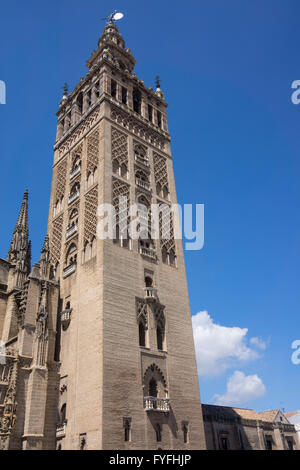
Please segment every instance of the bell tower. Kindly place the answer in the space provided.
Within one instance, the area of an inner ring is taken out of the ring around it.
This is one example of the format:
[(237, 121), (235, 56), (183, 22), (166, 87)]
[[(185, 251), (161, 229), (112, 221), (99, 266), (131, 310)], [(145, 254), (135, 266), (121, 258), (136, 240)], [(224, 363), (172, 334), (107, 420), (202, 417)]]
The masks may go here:
[[(152, 204), (169, 206), (177, 201), (167, 120), (167, 106), (158, 78), (155, 91), (134, 74), (135, 59), (126, 46), (112, 15), (87, 64), (89, 70), (70, 94), (66, 88), (59, 106), (48, 227), (50, 254), (50, 278), (60, 282), (61, 307), (59, 312), (57, 358), (61, 362), (60, 375), (59, 416), (56, 432), (56, 447), (63, 449), (205, 449), (205, 442), (182, 243), (175, 239), (172, 220), (169, 238), (152, 239), (148, 230)], [(100, 204), (112, 204), (116, 211), (113, 240), (97, 238), (98, 208)], [(146, 235), (137, 239), (131, 238), (124, 222), (130, 220), (128, 210), (132, 204), (141, 204), (146, 208), (144, 224)]]

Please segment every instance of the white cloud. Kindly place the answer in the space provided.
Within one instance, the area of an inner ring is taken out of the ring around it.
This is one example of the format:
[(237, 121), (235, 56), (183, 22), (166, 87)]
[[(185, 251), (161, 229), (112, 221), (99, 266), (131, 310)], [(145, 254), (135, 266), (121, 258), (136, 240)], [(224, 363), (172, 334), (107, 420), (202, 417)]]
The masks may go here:
[(267, 346), (266, 342), (265, 342), (260, 338), (256, 337), (252, 337), (250, 340), (250, 344), (251, 344), (262, 350), (265, 350)]
[(251, 360), (257, 359), (259, 355), (257, 351), (247, 346), (246, 342), (247, 328), (221, 326), (213, 322), (213, 320), (206, 311), (202, 311), (192, 317), (195, 346), (198, 369), (199, 376), (214, 376), (222, 374), (229, 368), (237, 367)]
[(214, 397), (216, 405), (231, 406), (239, 406), (255, 398), (258, 398), (266, 393), (266, 388), (262, 381), (257, 374), (246, 376), (243, 372), (239, 371), (235, 371), (233, 375), (229, 378), (227, 382), (226, 393), (222, 395), (215, 395)]

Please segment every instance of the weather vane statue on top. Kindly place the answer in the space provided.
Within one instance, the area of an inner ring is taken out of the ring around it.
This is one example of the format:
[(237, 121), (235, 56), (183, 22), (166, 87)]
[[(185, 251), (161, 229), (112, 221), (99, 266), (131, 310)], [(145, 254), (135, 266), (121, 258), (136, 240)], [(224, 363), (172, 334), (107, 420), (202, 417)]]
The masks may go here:
[(108, 20), (108, 22), (114, 22), (119, 20), (123, 18), (124, 16), (124, 14), (116, 11), (116, 10), (107, 17), (103, 18), (103, 20)]

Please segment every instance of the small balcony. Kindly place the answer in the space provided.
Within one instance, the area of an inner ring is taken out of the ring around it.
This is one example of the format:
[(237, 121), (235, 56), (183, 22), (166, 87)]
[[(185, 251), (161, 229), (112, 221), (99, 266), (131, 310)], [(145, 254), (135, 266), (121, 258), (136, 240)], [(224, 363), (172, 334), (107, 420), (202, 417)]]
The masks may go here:
[(140, 247), (139, 251), (141, 255), (149, 258), (155, 261), (157, 261), (157, 256), (155, 250), (154, 250), (150, 248)]
[(146, 167), (149, 168), (150, 164), (148, 159), (142, 157), (142, 156), (135, 154), (135, 160), (139, 163), (140, 163)]
[(75, 166), (74, 170), (71, 171), (69, 176), (70, 178), (70, 180), (78, 174), (79, 174), (81, 170), (81, 166), (80, 165), (76, 167)]
[(145, 294), (145, 299), (150, 300), (156, 300), (158, 298), (157, 293), (157, 288), (152, 286), (150, 287), (148, 287), (144, 288)]
[(65, 437), (66, 433), (66, 423), (62, 423), (64, 424), (59, 424), (56, 429), (56, 438), (61, 438)]
[(162, 412), (166, 413), (170, 411), (170, 399), (168, 398), (163, 398), (153, 397), (149, 396), (151, 397), (144, 397), (144, 407), (145, 411), (149, 412), (150, 411)]
[(136, 185), (147, 191), (151, 192), (151, 188), (150, 183), (139, 178), (136, 178)]
[(78, 263), (74, 262), (73, 263), (66, 267), (63, 271), (63, 277), (64, 279), (71, 275), (72, 274), (76, 271), (77, 264)]
[(68, 203), (69, 205), (74, 201), (80, 196), (80, 190), (77, 190), (75, 193), (71, 194), (68, 200)]
[(77, 223), (73, 225), (68, 228), (66, 232), (66, 239), (68, 239), (78, 231), (78, 225)]
[(65, 309), (65, 310), (61, 312), (61, 323), (63, 330), (66, 330), (68, 327), (70, 323), (71, 319), (72, 310), (70, 307), (69, 309)]

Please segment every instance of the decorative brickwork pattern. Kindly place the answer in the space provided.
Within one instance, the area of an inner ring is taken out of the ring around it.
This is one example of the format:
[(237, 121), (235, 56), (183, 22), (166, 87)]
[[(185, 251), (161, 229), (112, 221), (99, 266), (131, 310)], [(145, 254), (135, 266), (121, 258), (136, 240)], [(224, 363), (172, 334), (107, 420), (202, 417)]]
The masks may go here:
[(176, 247), (174, 233), (174, 223), (173, 214), (171, 211), (171, 207), (164, 203), (159, 205), (162, 209), (159, 215), (160, 221), (160, 238), (161, 248), (166, 250), (168, 254), (172, 249), (175, 255)]
[(63, 214), (53, 221), (52, 233), (51, 242), (51, 256), (53, 261), (56, 262), (60, 260), (61, 248), (62, 235), (63, 221)]
[(94, 236), (96, 236), (97, 222), (97, 218), (98, 196), (98, 185), (86, 194), (85, 199), (84, 227), (84, 241), (91, 241)]
[[(120, 180), (116, 178), (113, 178), (112, 191), (112, 200), (116, 213), (116, 220), (117, 224), (125, 225), (129, 222), (128, 215), (130, 200), (129, 185)], [(127, 199), (127, 204), (120, 205), (120, 198), (123, 197)]]
[(125, 164), (128, 169), (128, 136), (125, 134), (117, 130), (116, 128), (112, 127), (111, 130), (111, 144), (112, 160), (113, 162), (118, 164), (119, 168), (123, 164)]
[(57, 169), (56, 186), (55, 197), (56, 195), (56, 200), (60, 199), (64, 196), (65, 192), (66, 184), (67, 162), (66, 158), (64, 161), (60, 163)]
[(79, 126), (62, 145), (58, 144), (55, 148), (59, 148), (59, 156), (62, 157), (66, 152), (70, 150), (73, 145), (74, 145), (90, 130), (97, 120), (99, 115), (99, 107), (97, 107), (97, 109), (85, 120)]
[(154, 172), (156, 187), (160, 187), (163, 192), (165, 188), (168, 194), (169, 193), (169, 189), (168, 176), (166, 159), (160, 155), (154, 152), (153, 156), (154, 168)]
[(96, 167), (97, 168), (98, 167), (99, 159), (99, 130), (98, 128), (88, 137), (87, 142), (87, 171), (93, 173)]
[(111, 105), (111, 119), (137, 135), (141, 138), (149, 142), (158, 148), (163, 150), (165, 145), (165, 139), (157, 132), (145, 126), (136, 119), (135, 119), (124, 111), (122, 111), (115, 107)]

